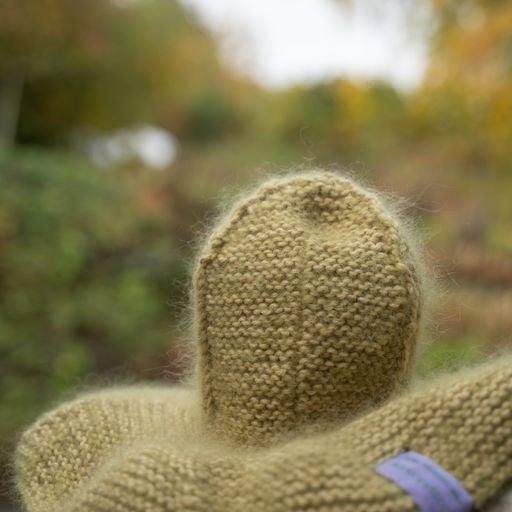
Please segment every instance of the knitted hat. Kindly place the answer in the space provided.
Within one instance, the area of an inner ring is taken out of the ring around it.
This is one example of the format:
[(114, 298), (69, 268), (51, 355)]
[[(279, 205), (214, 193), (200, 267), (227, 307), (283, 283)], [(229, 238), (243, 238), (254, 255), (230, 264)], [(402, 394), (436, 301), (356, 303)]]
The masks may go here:
[[(429, 458), (453, 475), (470, 494), (476, 508), (480, 509), (512, 476), (512, 362), (510, 358), (448, 381), (442, 380), (428, 389), (399, 398), (345, 426), (257, 450), (231, 449), (213, 441), (197, 431), (197, 421), (186, 402), (186, 391), (138, 388), (89, 395), (61, 407), (40, 419), (21, 439), (16, 457), (17, 483), (28, 512), (232, 512), (291, 512), (300, 511), (351, 512), (411, 512), (417, 510), (412, 497), (397, 484), (378, 473), (376, 466), (405, 451), (412, 450)], [(441, 501), (435, 512), (447, 512)]]
[(296, 175), (268, 182), (238, 204), (213, 233), (200, 257), (196, 274), (197, 337), (199, 345), (198, 372), (205, 423), (235, 442), (258, 444), (297, 427), (336, 420), (384, 400), (407, 381), (412, 368), (421, 310), (422, 294), (417, 264), (396, 220), (374, 195), (348, 180), (326, 171)]
[[(44, 415), (22, 435), (15, 455), (16, 483), (28, 512), (200, 512), (377, 511), (400, 512), (416, 510), (413, 495), (379, 472), (380, 465), (405, 452), (421, 454), (450, 473), (469, 492), (477, 508), (486, 503), (512, 476), (512, 362), (510, 358), (390, 401), (350, 422), (346, 416), (370, 404), (380, 402), (401, 386), (410, 371), (420, 312), (420, 281), (413, 257), (396, 223), (373, 196), (348, 181), (328, 173), (316, 173), (271, 182), (240, 204), (212, 236), (201, 256), (196, 276), (196, 296), (199, 355), (197, 373), (201, 388), (136, 387), (115, 389), (85, 395)], [(315, 435), (299, 432), (304, 425), (333, 419), (334, 423)], [(294, 438), (258, 448), (250, 447), (292, 430)]]

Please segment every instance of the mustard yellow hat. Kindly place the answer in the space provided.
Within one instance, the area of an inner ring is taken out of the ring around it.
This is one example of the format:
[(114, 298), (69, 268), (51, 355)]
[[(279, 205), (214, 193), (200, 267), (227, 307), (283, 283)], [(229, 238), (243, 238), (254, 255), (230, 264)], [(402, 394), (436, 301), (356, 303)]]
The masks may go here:
[(42, 416), (22, 435), (15, 454), (16, 483), (27, 512), (224, 512), (353, 511), (378, 512), (463, 512), (494, 506), (491, 501), (512, 479), (512, 358), (506, 357), (477, 369), (435, 381), (419, 391), (403, 389), (411, 373), (423, 303), (422, 280), (417, 260), (398, 223), (374, 194), (332, 173), (315, 172), (269, 181), (240, 203), (217, 227), (200, 254), (194, 280), (198, 356), (194, 382), (186, 386), (139, 386), (111, 389), (84, 395)]
[(214, 231), (201, 254), (195, 278), (195, 292), (199, 354), (197, 371), (205, 422), (228, 439), (245, 443), (258, 444), (297, 427), (345, 418), (364, 408), (381, 402), (406, 383), (412, 370), (423, 299), (418, 265), (397, 221), (375, 195), (332, 173), (316, 172), (269, 181), (239, 203)]

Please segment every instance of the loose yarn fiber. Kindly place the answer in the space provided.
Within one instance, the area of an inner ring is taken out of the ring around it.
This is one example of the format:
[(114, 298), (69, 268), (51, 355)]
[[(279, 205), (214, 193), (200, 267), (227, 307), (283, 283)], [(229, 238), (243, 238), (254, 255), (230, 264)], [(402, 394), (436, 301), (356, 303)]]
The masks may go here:
[(417, 260), (397, 221), (372, 193), (332, 173), (315, 172), (270, 181), (234, 207), (230, 215), (218, 225), (201, 252), (194, 278), (198, 358), (193, 386), (132, 386), (85, 394), (43, 415), (22, 434), (15, 453), (16, 485), (27, 512), (411, 512), (417, 509), (410, 495), (374, 471), (374, 466), (409, 449), (424, 454), (451, 473), (470, 492), (476, 508), (496, 512), (506, 503), (489, 504), (512, 480), (512, 357), (505, 357), (472, 370), (435, 380), (422, 390), (408, 391), (404, 388), (412, 371), (424, 300), (423, 281)]

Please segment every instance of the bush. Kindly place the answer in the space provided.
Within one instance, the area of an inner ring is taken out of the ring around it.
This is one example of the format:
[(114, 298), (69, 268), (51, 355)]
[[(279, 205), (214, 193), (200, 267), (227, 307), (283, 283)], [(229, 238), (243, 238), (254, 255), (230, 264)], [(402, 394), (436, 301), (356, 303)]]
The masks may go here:
[(47, 151), (26, 150), (0, 155), (0, 355), (2, 363), (0, 405), (0, 435), (3, 440), (12, 438), (16, 428), (25, 423), (89, 374), (140, 374), (170, 348), (177, 316), (168, 306), (169, 302), (183, 301), (184, 257), (170, 235), (165, 197), (157, 209), (141, 199), (157, 187), (163, 187), (155, 173), (133, 169), (101, 170), (68, 155)]

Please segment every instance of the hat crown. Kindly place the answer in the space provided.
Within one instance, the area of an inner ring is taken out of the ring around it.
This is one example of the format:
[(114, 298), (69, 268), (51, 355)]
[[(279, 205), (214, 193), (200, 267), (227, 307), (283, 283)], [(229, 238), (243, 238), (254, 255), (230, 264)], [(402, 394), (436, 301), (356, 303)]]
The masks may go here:
[(213, 233), (202, 252), (196, 274), (197, 333), (199, 346), (198, 373), (205, 423), (232, 440), (247, 444), (260, 444), (291, 430), (331, 421), (382, 401), (406, 381), (411, 370), (421, 310), (421, 287), (415, 261), (397, 223), (375, 196), (344, 178), (326, 172), (306, 174), (270, 181), (237, 205)]

